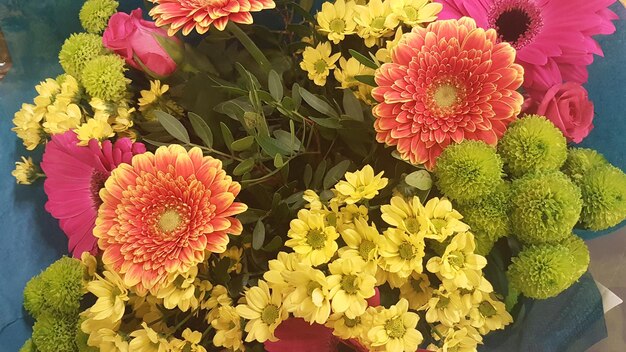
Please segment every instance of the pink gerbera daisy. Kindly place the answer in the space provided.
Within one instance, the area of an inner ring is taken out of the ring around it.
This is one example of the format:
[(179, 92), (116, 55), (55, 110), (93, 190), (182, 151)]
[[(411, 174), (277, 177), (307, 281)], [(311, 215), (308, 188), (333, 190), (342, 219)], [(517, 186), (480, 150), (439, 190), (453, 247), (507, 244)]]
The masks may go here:
[(60, 226), (69, 239), (68, 249), (76, 257), (80, 257), (83, 252), (90, 252), (94, 255), (97, 251), (97, 239), (92, 235), (98, 208), (102, 202), (98, 194), (112, 170), (122, 163), (129, 163), (133, 155), (145, 152), (145, 146), (140, 143), (133, 143), (129, 138), (122, 138), (113, 143), (107, 140), (99, 144), (98, 140), (92, 139), (87, 146), (78, 146), (78, 140), (76, 135), (72, 130), (61, 134), (54, 135), (51, 140), (46, 146), (41, 166), (47, 178), (44, 184), (44, 189), (48, 197), (45, 207), (48, 212), (59, 221)]
[(149, 13), (156, 21), (158, 27), (169, 25), (168, 33), (171, 36), (182, 29), (183, 34), (187, 35), (195, 28), (198, 33), (205, 34), (213, 24), (220, 31), (224, 29), (229, 21), (245, 24), (251, 24), (253, 20), (250, 12), (257, 12), (267, 9), (275, 8), (275, 4), (273, 0), (149, 0), (157, 5)]
[(474, 18), (479, 27), (496, 29), (500, 40), (508, 42), (517, 49), (517, 60), (525, 69), (524, 87), (534, 94), (544, 92), (554, 85), (567, 81), (585, 83), (588, 78), (587, 66), (592, 63), (594, 54), (602, 55), (602, 50), (592, 36), (602, 34), (611, 34), (616, 30), (611, 21), (617, 19), (617, 15), (607, 8), (616, 0), (435, 0), (445, 6), (438, 18), (447, 19), (468, 16)]
[(379, 103), (373, 110), (378, 141), (396, 147), (401, 157), (415, 164), (424, 164), (429, 170), (434, 167), (436, 159), (447, 145), (453, 142), (458, 143), (465, 139), (482, 140), (493, 145), (504, 132), (507, 126), (520, 112), (524, 97), (516, 91), (523, 81), (523, 68), (515, 63), (515, 50), (507, 43), (497, 43), (496, 31), (478, 28), (471, 18), (457, 20), (438, 21), (430, 24), (427, 28), (415, 27), (411, 33), (405, 34), (392, 54), (392, 62), (383, 65), (375, 74), (377, 86), (371, 94)]
[(142, 292), (149, 290), (154, 294), (178, 273), (184, 273), (205, 259), (205, 251), (219, 253), (224, 251), (229, 240), (228, 234), (237, 235), (242, 232), (242, 224), (232, 216), (246, 211), (247, 205), (233, 201), (240, 191), (240, 184), (234, 181), (223, 171), (221, 161), (208, 156), (204, 156), (199, 148), (194, 148), (189, 151), (178, 145), (158, 148), (154, 154), (149, 152), (133, 157), (131, 165), (125, 164), (114, 170), (100, 193), (103, 203), (99, 209), (94, 235), (99, 238), (98, 244), (103, 251), (102, 261), (123, 275), (125, 284)]

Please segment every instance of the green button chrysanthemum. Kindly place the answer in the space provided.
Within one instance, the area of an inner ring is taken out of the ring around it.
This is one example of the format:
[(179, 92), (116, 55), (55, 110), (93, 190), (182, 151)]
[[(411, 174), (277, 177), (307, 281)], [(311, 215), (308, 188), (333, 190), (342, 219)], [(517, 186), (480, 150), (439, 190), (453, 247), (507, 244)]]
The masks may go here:
[(79, 13), (79, 17), (81, 24), (86, 31), (90, 33), (99, 34), (103, 32), (106, 28), (110, 17), (116, 13), (119, 3), (114, 0), (88, 0), (83, 5)]
[(502, 162), (494, 148), (481, 141), (473, 141), (467, 140), (459, 144), (453, 145), (446, 148), (437, 160), (435, 173), (437, 180), (437, 186), (448, 197), (458, 201), (468, 201), (486, 196), (492, 192), (502, 181)]
[(38, 351), (36, 347), (32, 341), (32, 339), (28, 339), (22, 346), (19, 351), (20, 352), (36, 352)]
[(513, 182), (511, 189), (511, 218), (512, 232), (523, 242), (527, 244), (535, 244), (560, 241), (570, 234), (573, 228), (579, 219), (582, 206), (581, 191), (570, 179), (561, 172), (554, 171), (546, 173), (529, 174)]
[(592, 149), (584, 148), (570, 148), (568, 151), (567, 159), (562, 169), (564, 173), (570, 177), (575, 182), (579, 182), (585, 173), (596, 167), (609, 165), (608, 161), (604, 157), (603, 155)]
[(585, 173), (579, 182), (579, 185), (582, 193), (583, 207), (580, 220), (585, 228), (596, 231), (603, 230), (618, 224), (626, 218), (626, 174), (619, 169), (610, 165), (595, 168)]
[(78, 316), (70, 317), (58, 317), (50, 313), (44, 313), (37, 320), (34, 325), (32, 339), (37, 348), (41, 352), (73, 352), (78, 351), (75, 341), (76, 331), (77, 328), (76, 323)]
[(125, 77), (124, 73), (127, 69), (125, 68), (124, 61), (121, 57), (114, 55), (100, 56), (90, 61), (83, 70), (82, 75), (82, 82), (88, 94), (94, 97), (107, 101), (118, 101), (124, 98), (130, 80)]
[(97, 57), (106, 53), (106, 51), (102, 43), (102, 39), (99, 35), (84, 33), (79, 33), (77, 34), (72, 34), (64, 43), (59, 54), (59, 61), (65, 72), (79, 79), (80, 79), (83, 69), (88, 62)]
[(24, 289), (23, 295), (24, 297), (24, 308), (36, 319), (41, 313), (46, 305), (45, 302), (45, 286), (41, 275), (37, 275), (29, 280)]
[(540, 171), (558, 170), (563, 164), (567, 158), (566, 140), (561, 131), (543, 116), (533, 115), (528, 115), (523, 118), (511, 124), (498, 145), (498, 151), (504, 161), (506, 171), (513, 177), (520, 177), (525, 174)]
[(487, 238), (492, 244), (500, 238), (510, 234), (510, 222), (509, 218), (510, 202), (510, 187), (508, 183), (502, 182), (495, 190), (494, 192), (487, 196), (479, 199), (463, 203), (457, 204), (456, 209), (464, 216), (462, 221), (470, 226), (472, 233), (474, 233), (477, 239), (485, 237), (483, 242), (488, 243)]
[(588, 247), (582, 239), (576, 235), (573, 234), (562, 241), (561, 244), (567, 247), (573, 257), (573, 269), (577, 269), (573, 274), (573, 280), (575, 281), (579, 279), (587, 270), (590, 262), (590, 255)]
[(512, 263), (508, 269), (507, 276), (512, 286), (529, 298), (540, 299), (545, 299), (556, 296), (569, 287), (579, 278), (580, 266), (575, 265), (575, 259), (569, 247), (559, 243), (555, 244), (545, 244), (526, 247), (517, 256), (512, 259)]

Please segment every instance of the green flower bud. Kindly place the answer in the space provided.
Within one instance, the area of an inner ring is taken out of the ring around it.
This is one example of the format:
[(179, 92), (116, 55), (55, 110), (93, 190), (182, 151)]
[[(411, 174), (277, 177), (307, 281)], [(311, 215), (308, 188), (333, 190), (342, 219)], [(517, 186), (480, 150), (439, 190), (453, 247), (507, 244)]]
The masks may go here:
[(579, 183), (580, 188), (582, 193), (583, 205), (581, 216), (581, 223), (585, 228), (596, 231), (603, 230), (616, 225), (626, 219), (626, 174), (614, 166), (609, 165), (597, 167), (585, 173)]

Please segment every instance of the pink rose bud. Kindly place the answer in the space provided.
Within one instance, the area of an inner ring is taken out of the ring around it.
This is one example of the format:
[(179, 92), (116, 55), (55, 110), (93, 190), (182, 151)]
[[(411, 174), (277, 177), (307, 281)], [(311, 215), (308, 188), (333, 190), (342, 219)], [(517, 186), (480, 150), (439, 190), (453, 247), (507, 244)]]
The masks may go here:
[(182, 50), (182, 44), (176, 37), (167, 37), (167, 31), (156, 26), (154, 22), (144, 20), (142, 17), (142, 9), (137, 9), (132, 11), (130, 15), (122, 12), (118, 12), (111, 17), (106, 30), (103, 35), (103, 43), (105, 47), (113, 51), (124, 58), (129, 65), (153, 75), (163, 77), (168, 76), (176, 70), (177, 65), (171, 55), (158, 41), (165, 41), (174, 45), (169, 45), (170, 52), (174, 46)]
[(578, 83), (570, 82), (553, 85), (545, 94), (541, 100), (537, 109), (537, 114), (545, 116), (557, 126), (561, 130), (568, 141), (579, 143), (588, 135), (593, 128), (594, 107), (593, 103), (589, 100), (588, 93), (585, 88)]

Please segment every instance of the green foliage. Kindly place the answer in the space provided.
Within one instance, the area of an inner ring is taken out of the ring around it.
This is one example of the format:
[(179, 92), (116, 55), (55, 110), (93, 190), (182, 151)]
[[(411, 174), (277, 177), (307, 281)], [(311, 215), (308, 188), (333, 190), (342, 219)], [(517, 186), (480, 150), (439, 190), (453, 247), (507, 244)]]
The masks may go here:
[(81, 78), (84, 67), (93, 59), (106, 53), (106, 51), (102, 43), (102, 38), (95, 34), (79, 33), (77, 34), (72, 34), (64, 43), (59, 54), (59, 61), (65, 72), (79, 79)]
[(103, 55), (93, 59), (86, 64), (82, 72), (82, 82), (88, 94), (94, 97), (99, 98), (105, 101), (118, 101), (124, 98), (126, 94), (130, 80), (125, 77), (124, 73), (127, 69), (125, 67), (124, 60), (120, 57), (116, 55)]
[(110, 17), (116, 13), (119, 3), (114, 0), (87, 0), (82, 7), (79, 13), (79, 18), (82, 26), (87, 32), (95, 34), (101, 34), (106, 28)]
[(33, 332), (32, 339), (40, 352), (77, 352), (78, 348), (75, 341), (76, 331), (76, 321), (77, 316), (72, 318), (64, 317), (58, 317), (49, 313), (44, 313), (38, 318), (33, 327)]
[(611, 165), (597, 167), (585, 173), (579, 183), (582, 195), (583, 205), (581, 216), (581, 223), (585, 228), (596, 231), (603, 230), (616, 225), (626, 219), (626, 174), (619, 169)]
[(458, 201), (468, 201), (486, 196), (492, 192), (502, 181), (502, 162), (496, 153), (495, 149), (481, 141), (470, 141), (468, 140), (456, 145), (452, 145), (445, 149), (437, 161), (435, 173), (437, 180), (437, 187), (447, 196)]
[(610, 165), (603, 155), (592, 149), (582, 148), (570, 148), (567, 155), (567, 159), (562, 169), (564, 173), (570, 177), (574, 182), (580, 182), (584, 175), (589, 171), (600, 166)]
[(500, 141), (498, 147), (498, 151), (504, 161), (506, 171), (513, 177), (520, 177), (525, 174), (541, 171), (545, 171), (558, 170), (563, 164), (567, 157), (566, 140), (561, 131), (543, 116), (535, 115), (526, 115), (526, 116), (512, 123)]
[(535, 244), (560, 241), (570, 234), (574, 226), (578, 221), (582, 206), (580, 189), (566, 176), (560, 172), (555, 171), (546, 173), (529, 174), (519, 179), (513, 181), (511, 197), (511, 221), (513, 233), (523, 242), (527, 244)]

